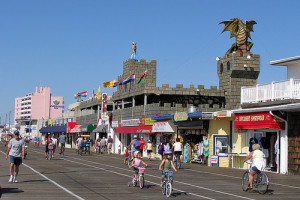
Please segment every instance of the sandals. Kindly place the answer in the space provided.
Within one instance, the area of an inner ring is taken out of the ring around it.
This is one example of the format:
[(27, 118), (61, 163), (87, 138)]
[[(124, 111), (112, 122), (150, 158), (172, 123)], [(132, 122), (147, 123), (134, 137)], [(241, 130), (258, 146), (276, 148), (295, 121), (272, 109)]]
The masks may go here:
[(252, 190), (254, 188), (249, 186), (247, 189), (248, 190)]

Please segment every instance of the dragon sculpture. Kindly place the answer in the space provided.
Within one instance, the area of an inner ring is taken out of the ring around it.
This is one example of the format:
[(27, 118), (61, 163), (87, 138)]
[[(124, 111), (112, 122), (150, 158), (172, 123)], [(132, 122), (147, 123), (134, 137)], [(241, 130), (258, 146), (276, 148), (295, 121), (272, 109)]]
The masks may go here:
[(222, 32), (221, 33), (225, 32), (226, 31), (230, 31), (230, 38), (235, 37), (236, 41), (227, 52), (226, 55), (228, 55), (233, 52), (242, 53), (249, 53), (253, 45), (253, 43), (248, 41), (248, 38), (252, 39), (249, 32), (253, 32), (253, 26), (258, 23), (252, 20), (250, 21), (246, 21), (246, 19), (243, 23), (243, 20), (237, 17), (228, 21), (223, 21), (218, 24), (224, 24), (225, 26)]

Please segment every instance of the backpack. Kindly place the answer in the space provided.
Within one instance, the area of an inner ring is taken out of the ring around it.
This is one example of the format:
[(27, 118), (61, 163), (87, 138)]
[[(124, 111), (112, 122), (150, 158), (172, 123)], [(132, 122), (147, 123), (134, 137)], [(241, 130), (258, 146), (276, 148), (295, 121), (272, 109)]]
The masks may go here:
[(160, 144), (158, 147), (158, 150), (159, 154), (163, 154), (164, 148), (164, 146)]
[(139, 149), (141, 145), (140, 141), (139, 140), (135, 140), (133, 145), (134, 145), (135, 150), (136, 149)]

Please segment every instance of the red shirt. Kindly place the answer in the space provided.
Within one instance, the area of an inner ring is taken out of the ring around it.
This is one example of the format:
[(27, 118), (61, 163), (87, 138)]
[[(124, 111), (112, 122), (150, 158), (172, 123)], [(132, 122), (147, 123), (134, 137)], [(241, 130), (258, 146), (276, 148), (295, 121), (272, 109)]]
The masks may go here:
[(143, 150), (145, 143), (145, 141), (143, 140), (139, 140), (141, 144), (140, 149), (141, 150)]
[(125, 157), (128, 157), (129, 156), (128, 149), (126, 149), (125, 152)]

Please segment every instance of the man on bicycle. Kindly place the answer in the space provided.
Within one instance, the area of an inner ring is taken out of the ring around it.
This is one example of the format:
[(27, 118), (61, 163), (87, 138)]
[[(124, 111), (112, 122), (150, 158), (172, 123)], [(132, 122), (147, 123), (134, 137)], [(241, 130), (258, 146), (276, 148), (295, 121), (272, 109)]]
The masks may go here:
[(139, 151), (141, 144), (139, 140), (138, 139), (137, 135), (134, 135), (134, 141), (133, 139), (127, 147), (129, 149), (131, 149), (131, 160), (133, 160), (134, 156), (134, 152), (137, 151)]
[(62, 154), (62, 148), (64, 150), (65, 147), (66, 137), (65, 133), (61, 133), (63, 134), (59, 136), (58, 141), (60, 153), (58, 154)]
[(179, 138), (176, 138), (176, 141), (173, 146), (172, 149), (174, 152), (176, 159), (178, 155), (179, 157), (179, 159), (182, 154), (182, 152), (183, 146), (182, 148), (182, 143), (181, 143)]

